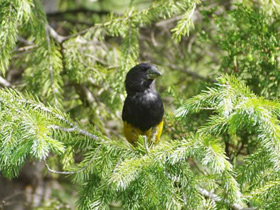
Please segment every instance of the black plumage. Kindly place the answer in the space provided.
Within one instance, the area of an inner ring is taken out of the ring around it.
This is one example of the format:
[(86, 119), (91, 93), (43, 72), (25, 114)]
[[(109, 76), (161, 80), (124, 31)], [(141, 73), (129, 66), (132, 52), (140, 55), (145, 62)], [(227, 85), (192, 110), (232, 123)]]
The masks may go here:
[(124, 105), (122, 114), (122, 118), (124, 122), (126, 122), (134, 127), (139, 129), (144, 132), (153, 127), (158, 125), (163, 119), (164, 109), (162, 101), (160, 97), (155, 88), (155, 83), (154, 79), (161, 74), (155, 67), (149, 64), (145, 63), (141, 63), (131, 69), (128, 73), (126, 77), (125, 84), (127, 95)]

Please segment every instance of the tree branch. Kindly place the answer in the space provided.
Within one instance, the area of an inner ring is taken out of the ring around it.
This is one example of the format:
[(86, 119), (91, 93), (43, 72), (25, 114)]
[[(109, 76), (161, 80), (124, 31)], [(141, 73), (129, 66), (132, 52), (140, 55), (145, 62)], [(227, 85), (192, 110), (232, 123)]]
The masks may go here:
[(183, 18), (184, 15), (181, 15), (173, 17), (172, 18), (160, 21), (155, 24), (155, 26), (160, 27), (161, 27), (174, 22), (179, 20)]
[(43, 111), (53, 115), (55, 117), (71, 127), (72, 128), (65, 128), (54, 125), (51, 126), (52, 129), (60, 130), (68, 132), (77, 132), (82, 135), (84, 135), (94, 140), (101, 141), (105, 140), (104, 139), (89, 132), (78, 127), (78, 126), (66, 119), (62, 116), (56, 113), (54, 113), (49, 109), (48, 108), (43, 106), (39, 104), (35, 104), (29, 101), (25, 100), (17, 100), (22, 103), (29, 104), (29, 105), (34, 107), (34, 109), (39, 109)]
[[(53, 93), (53, 94), (55, 101), (55, 106), (58, 107), (58, 101), (56, 93), (56, 89), (54, 85), (54, 80), (53, 67), (53, 63), (50, 55), (48, 56), (49, 64), (49, 70), (50, 76), (51, 86)], [(48, 48), (49, 55), (51, 51), (50, 42), (49, 32), (53, 30), (47, 30), (48, 26), (47, 24), (46, 27), (46, 36)]]
[(39, 46), (37, 45), (31, 45), (29, 46), (22, 47), (14, 50), (16, 51), (14, 52), (23, 52), (28, 51), (37, 47)]
[(100, 144), (96, 151), (94, 155), (91, 159), (86, 165), (79, 169), (75, 171), (58, 171), (51, 169), (47, 163), (45, 161), (45, 165), (46, 167), (48, 168), (46, 169), (52, 173), (58, 174), (62, 174), (66, 175), (79, 173), (80, 172), (86, 169), (95, 159), (101, 148), (101, 146)]
[(62, 43), (66, 38), (66, 37), (59, 35), (49, 24), (48, 26), (47, 24), (46, 29), (52, 38), (59, 43)]
[(52, 125), (49, 127), (55, 130), (60, 130), (66, 132), (76, 132), (83, 135), (88, 137), (94, 140), (104, 140), (99, 137), (91, 133), (76, 126), (74, 126), (70, 128), (66, 128), (54, 125)]
[[(85, 29), (77, 33), (67, 36), (62, 36), (57, 33), (50, 25), (47, 25), (47, 29), (50, 35), (57, 43), (62, 44), (66, 41), (70, 39), (86, 33), (87, 32), (92, 29), (92, 27)], [(100, 26), (99, 24), (98, 26)]]
[(34, 43), (29, 41), (18, 35), (17, 38), (17, 40), (25, 44), (26, 45), (33, 45)]

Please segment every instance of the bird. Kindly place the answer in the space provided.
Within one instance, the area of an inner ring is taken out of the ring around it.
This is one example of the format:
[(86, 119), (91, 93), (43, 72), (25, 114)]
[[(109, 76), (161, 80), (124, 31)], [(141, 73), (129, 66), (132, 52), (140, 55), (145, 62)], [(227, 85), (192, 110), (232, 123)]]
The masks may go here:
[(155, 144), (159, 141), (163, 128), (164, 121), (163, 123), (164, 108), (162, 100), (159, 94), (156, 90), (155, 85), (155, 79), (163, 74), (153, 65), (146, 63), (140, 63), (129, 70), (126, 76), (125, 83), (125, 87), (127, 96), (124, 102), (122, 113), (123, 126), (124, 132), (126, 138), (132, 145), (136, 145), (139, 135), (146, 136), (146, 137), (150, 143)]

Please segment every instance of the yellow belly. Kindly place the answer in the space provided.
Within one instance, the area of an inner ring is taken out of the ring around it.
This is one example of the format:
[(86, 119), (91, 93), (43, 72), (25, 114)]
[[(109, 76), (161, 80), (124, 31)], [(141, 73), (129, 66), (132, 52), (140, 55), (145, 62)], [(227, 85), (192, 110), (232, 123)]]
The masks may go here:
[(124, 122), (124, 133), (126, 138), (130, 143), (135, 144), (138, 139), (139, 135), (143, 135), (147, 137), (150, 142), (157, 143), (162, 133), (163, 127), (163, 119), (159, 124), (145, 131), (144, 132), (139, 129), (134, 127), (130, 124), (125, 121)]

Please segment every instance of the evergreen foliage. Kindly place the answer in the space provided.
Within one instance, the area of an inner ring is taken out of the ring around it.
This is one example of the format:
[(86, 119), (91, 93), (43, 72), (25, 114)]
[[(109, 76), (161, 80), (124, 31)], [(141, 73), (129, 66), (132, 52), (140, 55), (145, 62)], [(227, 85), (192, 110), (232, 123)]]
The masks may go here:
[[(255, 149), (248, 154), (244, 161), (244, 166), (235, 168), (242, 184), (243, 193), (249, 195), (248, 197), (258, 204), (263, 197), (263, 193), (267, 195), (268, 201), (261, 204), (260, 208), (269, 209), (278, 209), (277, 204), (273, 202), (271, 204), (270, 196), (275, 196), (268, 192), (271, 188), (276, 189), (280, 186), (277, 184), (279, 167), (279, 150), (280, 146), (279, 131), (279, 102), (267, 100), (254, 94), (242, 83), (233, 77), (226, 76), (219, 79), (216, 88), (210, 88), (206, 91), (188, 100), (185, 105), (178, 110), (177, 117), (183, 117), (190, 113), (197, 112), (204, 109), (210, 110), (214, 113), (209, 118), (208, 122), (197, 131), (202, 135), (219, 136), (225, 133), (231, 136), (232, 139), (237, 138), (237, 135), (244, 129), (255, 135), (254, 141), (247, 144), (256, 144)], [(268, 173), (272, 173), (269, 177)]]
[[(226, 56), (223, 57), (222, 61), (221, 70), (228, 73), (232, 73), (245, 80), (247, 84), (251, 86), (255, 92), (267, 97), (274, 97), (279, 95), (279, 77), (277, 69), (279, 68), (279, 62), (277, 58), (279, 55), (279, 48), (280, 44), (278, 39), (279, 33), (278, 29), (279, 21), (279, 13), (276, 13), (270, 16), (267, 16), (266, 11), (258, 10), (256, 11), (245, 7), (239, 6), (239, 8), (231, 12), (226, 16), (222, 16), (216, 19), (218, 27), (217, 33), (225, 37), (218, 36), (214, 39), (219, 44), (221, 49), (226, 51)], [(261, 84), (258, 86), (254, 85), (257, 83)]]
[[(41, 161), (45, 166), (46, 171), (68, 177), (75, 186), (79, 186), (77, 205), (79, 209), (111, 209), (113, 204), (122, 209), (258, 209), (272, 210), (279, 208), (280, 186), (280, 145), (279, 60), (279, 3), (259, 0), (255, 5), (246, 0), (238, 4), (213, 7), (210, 3), (193, 0), (158, 0), (150, 2), (142, 8), (131, 0), (126, 9), (88, 17), (81, 14), (76, 15), (77, 23), (59, 25), (64, 28), (60, 34), (39, 0), (0, 0), (0, 69), (4, 78), (0, 78), (1, 85), (6, 87), (0, 89), (0, 175), (10, 179), (17, 177), (27, 161)], [(158, 145), (150, 145), (144, 137), (140, 137), (136, 147), (126, 142), (120, 134), (120, 112), (124, 97), (124, 78), (127, 71), (138, 62), (148, 59), (165, 71), (165, 82), (160, 81), (159, 87), (166, 104), (166, 133)], [(76, 2), (59, 0), (60, 9), (75, 8)], [(14, 69), (21, 71), (20, 78), (10, 78)], [(77, 1), (86, 8), (88, 1)], [(106, 3), (100, 3), (100, 10), (106, 8)], [(81, 21), (87, 19), (96, 22), (91, 24)], [(49, 207), (59, 206), (55, 200)], [(213, 4), (222, 5), (220, 1), (215, 0)], [(117, 123), (110, 127), (112, 121)], [(173, 109), (177, 109), (174, 117)]]

